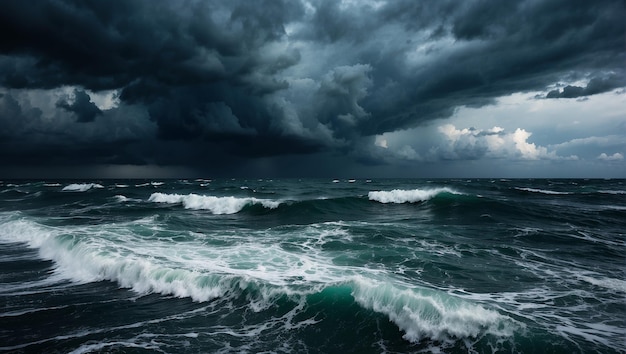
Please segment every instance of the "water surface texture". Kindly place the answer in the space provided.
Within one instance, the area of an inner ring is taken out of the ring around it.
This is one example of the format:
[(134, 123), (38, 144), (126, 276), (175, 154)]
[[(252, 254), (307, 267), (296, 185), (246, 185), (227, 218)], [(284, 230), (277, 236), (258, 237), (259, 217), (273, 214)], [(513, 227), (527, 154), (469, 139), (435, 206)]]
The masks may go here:
[(242, 352), (356, 352), (360, 353), (399, 352), (579, 352), (626, 353), (626, 184), (625, 180), (263, 180), (195, 180), (7, 181), (0, 182), (0, 352), (163, 352), (167, 353)]

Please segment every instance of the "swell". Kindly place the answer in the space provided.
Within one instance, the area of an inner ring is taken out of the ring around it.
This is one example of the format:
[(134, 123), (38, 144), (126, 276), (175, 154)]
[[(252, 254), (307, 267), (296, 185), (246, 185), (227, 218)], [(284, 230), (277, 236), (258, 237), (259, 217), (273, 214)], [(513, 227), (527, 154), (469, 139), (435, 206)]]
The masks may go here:
[[(424, 340), (455, 345), (469, 339), (479, 339), (486, 335), (496, 338), (509, 338), (521, 327), (517, 322), (495, 311), (437, 290), (405, 285), (391, 278), (334, 265), (332, 261), (314, 256), (286, 252), (278, 248), (271, 249), (238, 247), (234, 249), (217, 250), (218, 254), (226, 254), (229, 258), (210, 260), (186, 251), (192, 258), (176, 256), (183, 248), (172, 254), (165, 243), (160, 250), (157, 244), (143, 245), (158, 253), (148, 253), (138, 245), (130, 250), (128, 241), (123, 246), (114, 240), (106, 239), (104, 234), (88, 236), (89, 228), (80, 231), (46, 226), (33, 222), (16, 213), (0, 217), (0, 241), (25, 243), (36, 251), (42, 259), (53, 261), (55, 274), (77, 283), (89, 283), (107, 280), (143, 295), (153, 293), (191, 299), (198, 302), (217, 301), (229, 303), (247, 301), (246, 307), (255, 313), (279, 306), (286, 301), (295, 306), (297, 314), (311, 319), (310, 324), (320, 321), (305, 309), (321, 300), (323, 312), (327, 315), (335, 311), (332, 303), (337, 295), (351, 304), (371, 312), (367, 317), (383, 315), (401, 330), (405, 339), (414, 344)], [(243, 265), (235, 266), (231, 263), (235, 258)], [(284, 262), (293, 262), (294, 266), (285, 268)], [(299, 305), (303, 300), (307, 306)], [(195, 249), (190, 244), (188, 250)]]
[(537, 186), (529, 187), (504, 187), (496, 188), (465, 186), (461, 189), (449, 187), (435, 187), (361, 191), (355, 190), (324, 191), (294, 197), (268, 192), (259, 196), (247, 189), (234, 191), (229, 195), (191, 192), (186, 194), (158, 192), (142, 187), (114, 188), (110, 190), (81, 184), (71, 188), (83, 189), (89, 186), (84, 192), (62, 191), (60, 186), (50, 187), (36, 185), (34, 189), (17, 192), (13, 187), (5, 189), (0, 199), (4, 198), (4, 205), (0, 205), (5, 211), (14, 208), (14, 200), (19, 200), (21, 210), (28, 210), (33, 215), (43, 216), (48, 215), (84, 223), (96, 223), (108, 220), (120, 221), (150, 215), (162, 209), (184, 209), (214, 215), (229, 215), (238, 214), (242, 217), (252, 217), (261, 224), (276, 225), (283, 223), (312, 223), (326, 221), (351, 220), (398, 216), (402, 218), (411, 218), (422, 212), (430, 212), (432, 217), (448, 219), (452, 222), (500, 222), (515, 223), (528, 220), (536, 227), (545, 222), (552, 224), (561, 223), (565, 219), (577, 226), (610, 228), (624, 224), (623, 194), (616, 188), (587, 191), (583, 193), (558, 194), (544, 193), (537, 191), (551, 191), (550, 187)]

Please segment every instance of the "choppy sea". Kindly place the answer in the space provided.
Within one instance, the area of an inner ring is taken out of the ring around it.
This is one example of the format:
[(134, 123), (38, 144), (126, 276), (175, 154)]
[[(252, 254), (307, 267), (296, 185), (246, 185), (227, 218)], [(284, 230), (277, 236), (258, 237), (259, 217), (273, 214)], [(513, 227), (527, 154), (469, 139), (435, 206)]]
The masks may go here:
[(566, 180), (528, 179), (430, 180), (396, 179), (351, 180), (309, 179), (297, 180), (192, 179), (188, 180), (0, 181), (0, 352), (82, 353), (101, 352), (166, 353), (274, 352), (279, 353), (467, 353), (591, 353), (626, 353), (626, 180)]

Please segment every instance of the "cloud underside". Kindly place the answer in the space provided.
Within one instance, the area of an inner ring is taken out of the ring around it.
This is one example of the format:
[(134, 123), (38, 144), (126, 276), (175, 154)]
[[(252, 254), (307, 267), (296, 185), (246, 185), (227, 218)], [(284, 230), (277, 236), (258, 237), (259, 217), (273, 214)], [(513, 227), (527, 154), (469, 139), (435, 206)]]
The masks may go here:
[[(624, 4), (620, 1), (573, 2), (568, 0), (520, 1), (440, 1), (429, 3), (411, 1), (247, 1), (211, 2), (183, 1), (159, 3), (141, 1), (88, 2), (67, 0), (27, 2), (8, 0), (0, 8), (0, 162), (7, 164), (67, 163), (223, 165), (258, 157), (326, 153), (348, 155), (363, 161), (385, 163), (381, 135), (420, 127), (452, 115), (460, 107), (481, 107), (495, 103), (497, 98), (519, 92), (544, 92), (535, 99), (577, 99), (626, 88)], [(443, 124), (437, 132), (441, 144), (422, 151), (407, 143), (393, 151), (398, 159), (426, 161), (487, 158), (548, 159), (574, 159), (528, 141), (531, 133), (522, 128), (509, 132), (458, 128)], [(619, 161), (620, 154), (595, 155), (598, 160)]]

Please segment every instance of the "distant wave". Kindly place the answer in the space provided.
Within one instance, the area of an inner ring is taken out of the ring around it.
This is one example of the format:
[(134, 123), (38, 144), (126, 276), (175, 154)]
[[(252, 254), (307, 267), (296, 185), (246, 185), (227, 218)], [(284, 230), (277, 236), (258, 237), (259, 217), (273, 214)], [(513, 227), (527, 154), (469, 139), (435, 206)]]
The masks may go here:
[(561, 192), (549, 190), (545, 190), (539, 189), (529, 188), (515, 187), (515, 189), (528, 192), (545, 194), (552, 195), (564, 195), (571, 194), (573, 193), (565, 192)]
[(105, 187), (101, 185), (96, 183), (84, 183), (82, 184), (70, 184), (66, 186), (61, 190), (63, 191), (67, 191), (84, 192), (93, 188), (97, 188), (100, 189)]
[(143, 200), (139, 199), (129, 198), (123, 195), (116, 195), (112, 198), (114, 198), (116, 202), (120, 203), (133, 202), (140, 202)]
[(159, 193), (154, 193), (147, 199), (151, 202), (174, 204), (181, 204), (187, 209), (204, 210), (208, 210), (215, 214), (235, 214), (242, 210), (245, 206), (259, 204), (266, 208), (271, 209), (277, 208), (281, 202), (254, 198), (220, 197), (191, 194), (186, 195)]
[(159, 187), (165, 184), (164, 182), (160, 182), (150, 181), (152, 182), (147, 182), (143, 183), (135, 184), (135, 187), (147, 187), (145, 186)]
[(626, 194), (626, 190), (599, 190), (598, 193), (607, 194), (619, 195)]
[(115, 195), (114, 198), (119, 202), (125, 202), (129, 200), (130, 199), (123, 195)]
[(449, 194), (463, 194), (452, 189), (445, 187), (441, 188), (427, 189), (402, 190), (398, 189), (387, 191), (371, 191), (367, 194), (370, 200), (382, 203), (413, 203), (425, 201), (433, 198), (440, 194), (448, 193)]

